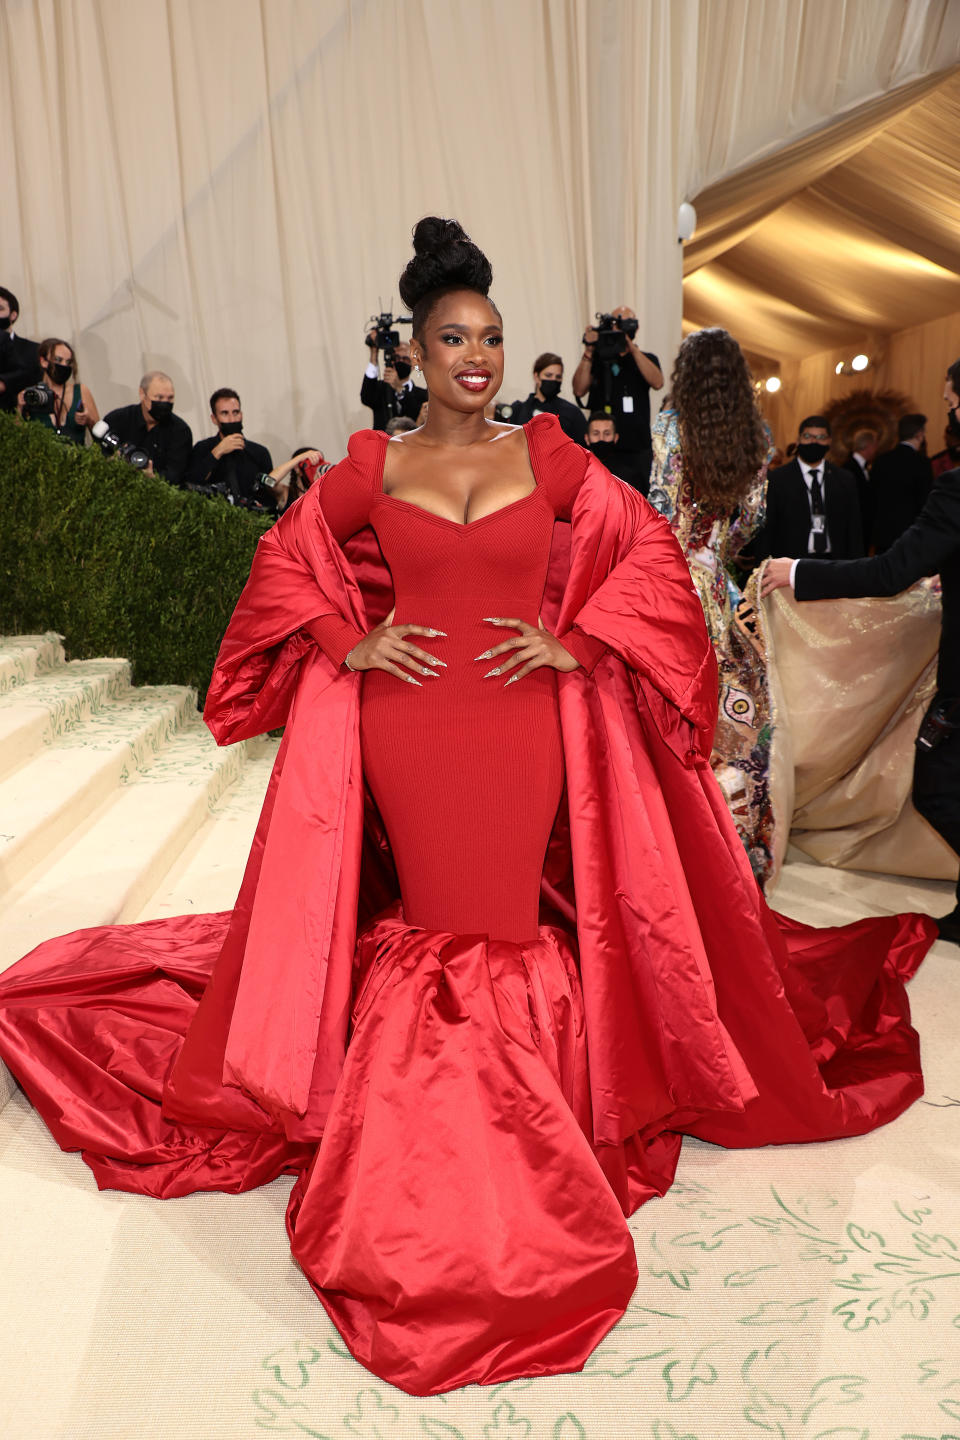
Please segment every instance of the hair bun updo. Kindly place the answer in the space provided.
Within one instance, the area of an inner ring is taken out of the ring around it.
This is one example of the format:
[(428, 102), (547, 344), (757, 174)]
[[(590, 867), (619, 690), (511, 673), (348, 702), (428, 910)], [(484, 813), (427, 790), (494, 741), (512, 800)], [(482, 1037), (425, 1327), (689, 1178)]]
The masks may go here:
[(414, 256), (405, 267), (399, 281), (399, 293), (404, 305), (413, 310), (427, 295), (442, 289), (465, 288), (487, 296), (492, 282), (492, 267), (483, 252), (470, 239), (457, 221), (428, 215), (418, 222), (413, 231)]

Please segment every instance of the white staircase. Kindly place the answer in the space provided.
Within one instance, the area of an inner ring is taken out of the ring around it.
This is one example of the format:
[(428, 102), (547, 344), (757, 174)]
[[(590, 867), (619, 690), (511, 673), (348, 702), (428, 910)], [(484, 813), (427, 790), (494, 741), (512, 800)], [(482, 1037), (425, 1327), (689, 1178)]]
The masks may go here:
[[(218, 749), (197, 712), (195, 691), (183, 686), (131, 686), (129, 663), (118, 659), (66, 662), (59, 636), (0, 637), (0, 971), (46, 939), (80, 928), (166, 914), (223, 909), (232, 905), (276, 750), (275, 742), (260, 740)], [(13, 1079), (0, 1064), (0, 1108), (13, 1094)]]

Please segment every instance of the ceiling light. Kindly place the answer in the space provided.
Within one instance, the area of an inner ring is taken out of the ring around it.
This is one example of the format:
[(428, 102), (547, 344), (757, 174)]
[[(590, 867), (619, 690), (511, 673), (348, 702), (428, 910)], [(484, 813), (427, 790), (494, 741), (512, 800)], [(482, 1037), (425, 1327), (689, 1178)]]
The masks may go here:
[(779, 376), (774, 375), (767, 378), (765, 385), (766, 391), (772, 394), (777, 393), (781, 387), (781, 381)]
[(841, 361), (836, 364), (835, 369), (835, 374), (838, 375), (844, 374), (845, 362)]
[(851, 364), (853, 370), (859, 372), (865, 370), (870, 365), (869, 357), (865, 354), (861, 353), (853, 357)]
[(693, 205), (686, 201), (680, 204), (678, 212), (678, 239), (681, 243), (690, 240), (696, 231), (697, 221), (697, 214)]

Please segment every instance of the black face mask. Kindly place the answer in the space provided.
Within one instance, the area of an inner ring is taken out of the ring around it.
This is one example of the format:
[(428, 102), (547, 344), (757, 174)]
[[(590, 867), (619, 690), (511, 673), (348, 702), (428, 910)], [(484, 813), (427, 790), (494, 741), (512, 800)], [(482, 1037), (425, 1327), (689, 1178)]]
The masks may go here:
[(406, 380), (409, 376), (411, 372), (411, 367), (410, 363), (401, 359), (394, 360), (394, 368), (398, 377), (402, 380)]
[(807, 442), (798, 445), (796, 452), (799, 458), (809, 465), (819, 465), (829, 451), (830, 445), (812, 442)]
[(549, 401), (555, 399), (560, 393), (562, 382), (556, 379), (540, 380), (539, 388), (544, 400)]
[(150, 403), (149, 412), (152, 418), (159, 423), (165, 423), (169, 421), (173, 412), (173, 402), (155, 400)]
[(6, 331), (12, 326), (12, 316), (8, 314), (4, 316), (0, 316), (0, 331)]
[(951, 437), (960, 438), (960, 421), (957, 416), (957, 410), (960, 406), (955, 406), (948, 410), (946, 427)]
[(618, 448), (616, 442), (606, 441), (596, 441), (589, 445), (590, 452), (602, 463), (609, 468), (617, 453)]
[(72, 365), (65, 363), (54, 362), (48, 364), (48, 373), (55, 384), (61, 385), (66, 383), (72, 374)]
[(242, 421), (236, 421), (234, 422), (222, 422), (219, 427), (222, 438), (230, 435), (242, 433)]

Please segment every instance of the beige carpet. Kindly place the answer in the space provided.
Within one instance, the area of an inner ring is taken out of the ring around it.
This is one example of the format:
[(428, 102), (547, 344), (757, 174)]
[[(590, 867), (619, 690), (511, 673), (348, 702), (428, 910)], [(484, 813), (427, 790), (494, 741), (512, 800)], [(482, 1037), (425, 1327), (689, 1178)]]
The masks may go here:
[[(869, 1137), (827, 1145), (733, 1152), (687, 1141), (673, 1190), (632, 1217), (641, 1277), (632, 1306), (582, 1373), (415, 1400), (376, 1380), (351, 1359), (288, 1252), (283, 1222), (289, 1179), (242, 1197), (200, 1195), (165, 1203), (97, 1190), (80, 1157), (62, 1154), (19, 1091), (0, 1113), (0, 1277), (0, 1437), (11, 1440), (247, 1440), (270, 1434), (330, 1440), (708, 1440), (947, 1440), (960, 1434), (960, 949), (940, 943), (910, 988), (915, 1020), (923, 1039), (928, 1095), (896, 1123)], [(152, 897), (136, 911), (143, 917), (230, 905), (270, 767), (268, 754), (250, 759), (231, 789), (220, 790), (165, 873), (152, 847)], [(949, 909), (949, 885), (825, 870), (796, 858), (786, 865), (775, 903), (786, 912), (820, 924), (903, 908)], [(30, 878), (41, 884), (40, 865), (13, 889), (6, 913), (21, 927), (42, 930), (44, 906), (30, 908)], [(43, 893), (60, 930), (73, 883), (64, 871), (62, 894)], [(166, 748), (155, 784), (171, 779), (172, 751)], [(103, 853), (104, 874), (119, 860)]]

